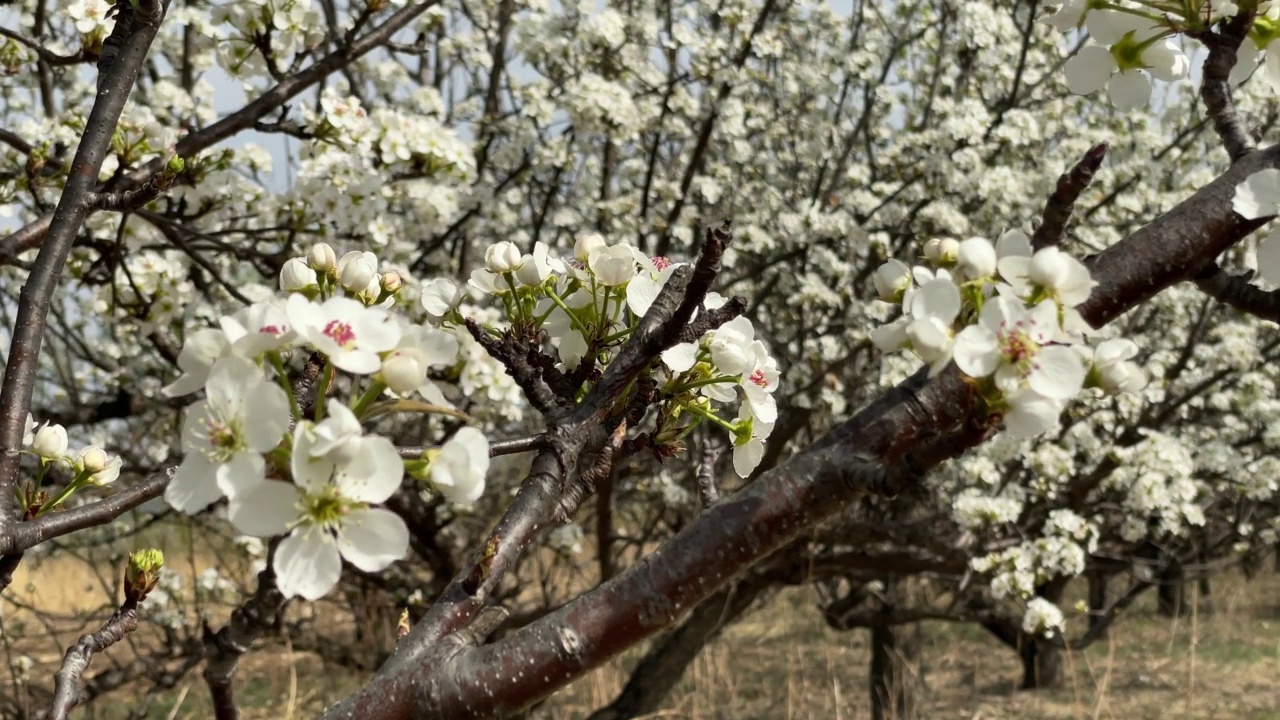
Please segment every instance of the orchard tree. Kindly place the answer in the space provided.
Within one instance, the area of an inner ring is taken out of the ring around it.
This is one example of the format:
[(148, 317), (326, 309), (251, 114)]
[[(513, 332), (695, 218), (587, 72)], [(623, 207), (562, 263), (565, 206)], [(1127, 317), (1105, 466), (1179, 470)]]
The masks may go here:
[[(898, 706), (893, 627), (929, 619), (980, 623), (1021, 655), (1026, 688), (1060, 682), (1057, 651), (1091, 644), (1148, 588), (1178, 608), (1183, 582), (1241, 561), (1250, 570), (1277, 542), (1276, 373), (1280, 241), (1250, 237), (1280, 210), (1280, 154), (1258, 145), (1274, 123), (1280, 9), (1267, 2), (858, 2), (837, 8), (804, 0), (550, 4), (532, 2), (78, 1), (66, 7), (30, 0), (0, 9), (0, 56), (5, 72), (0, 149), (4, 321), (9, 341), (0, 406), (0, 587), (54, 552), (88, 558), (117, 600), (52, 669), (15, 657), (6, 716), (59, 716), (131, 683), (157, 695), (200, 667), (218, 718), (237, 718), (234, 670), (256, 641), (287, 633), (296, 646), (367, 673), (364, 687), (325, 712), (325, 718), (492, 717), (520, 712), (628, 648), (659, 635), (617, 699), (593, 717), (628, 718), (654, 711), (698, 650), (782, 585), (816, 584), (831, 626), (872, 629), (872, 712)], [(144, 533), (178, 525), (221, 562), (188, 587), (155, 550), (115, 557)], [(94, 672), (92, 658), (136, 631), (164, 640), (129, 647), (130, 659)], [(0, 627), (10, 656), (38, 633), (12, 620)], [(1084, 575), (1091, 587), (1085, 608), (1062, 607), (1067, 582)], [(340, 604), (355, 634), (334, 632), (313, 609)], [(51, 625), (55, 619), (11, 589), (5, 601)], [(202, 612), (220, 602), (232, 609), (224, 624)]]

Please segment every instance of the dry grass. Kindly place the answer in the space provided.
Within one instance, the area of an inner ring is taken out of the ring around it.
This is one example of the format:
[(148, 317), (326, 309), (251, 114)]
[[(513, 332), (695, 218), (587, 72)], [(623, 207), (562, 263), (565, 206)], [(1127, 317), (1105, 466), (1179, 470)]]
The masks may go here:
[[(1152, 598), (1144, 598), (1115, 629), (1110, 639), (1067, 658), (1068, 680), (1063, 690), (1018, 692), (1019, 667), (1014, 655), (977, 627), (928, 622), (920, 631), (920, 672), (926, 685), (917, 717), (978, 719), (1033, 718), (1084, 720), (1165, 718), (1257, 720), (1280, 717), (1280, 577), (1267, 573), (1252, 582), (1230, 577), (1217, 581), (1211, 612), (1201, 609), (1193, 617), (1172, 620), (1155, 615)], [(702, 653), (656, 718), (685, 718), (689, 720), (852, 720), (869, 717), (866, 686), (868, 651), (867, 632), (833, 632), (822, 623), (809, 590), (789, 590), (742, 621)], [(314, 656), (277, 646), (249, 655), (238, 674), (238, 690), (247, 718), (303, 718), (351, 690), (359, 681), (340, 669), (328, 668)], [(99, 608), (110, 596), (110, 578), (97, 578), (87, 566), (67, 557), (23, 570), (9, 593), (21, 602), (63, 613)], [(556, 720), (580, 719), (615, 697), (639, 655), (636, 650), (556, 695), (538, 714)], [(154, 703), (148, 718), (207, 718), (209, 704), (197, 672)], [(82, 717), (113, 720), (132, 704), (129, 690), (85, 710)], [(37, 674), (52, 672), (59, 658), (48, 642), (28, 650), (39, 663)], [(66, 647), (88, 621), (71, 619), (48, 627)], [(205, 562), (175, 560), (169, 565), (191, 576), (203, 569)], [(24, 612), (8, 607), (3, 622), (24, 622)], [(207, 608), (216, 626), (226, 608)], [(11, 690), (0, 681), (0, 693)]]

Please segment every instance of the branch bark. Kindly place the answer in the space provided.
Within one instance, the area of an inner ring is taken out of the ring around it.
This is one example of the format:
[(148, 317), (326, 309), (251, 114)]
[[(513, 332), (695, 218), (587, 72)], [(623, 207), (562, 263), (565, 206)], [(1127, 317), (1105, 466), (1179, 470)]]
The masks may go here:
[[(438, 643), (433, 652), (421, 648), (412, 658), (392, 658), (365, 687), (323, 715), (326, 720), (365, 718), (396, 720), (418, 717), (486, 718), (518, 711), (607, 661), (610, 657), (672, 625), (682, 614), (729, 583), (734, 576), (868, 492), (895, 493), (911, 487), (924, 472), (963, 445), (936, 441), (928, 458), (915, 453), (920, 441), (972, 423), (978, 408), (970, 385), (954, 367), (928, 381), (919, 373), (831, 431), (815, 445), (708, 510), (659, 549), (618, 577), (496, 642), (476, 648), (456, 643)], [(1080, 311), (1097, 328), (1175, 283), (1189, 279), (1203, 266), (1263, 223), (1244, 220), (1230, 210), (1235, 186), (1255, 170), (1280, 165), (1280, 147), (1245, 156), (1219, 178), (1119, 244), (1093, 258), (1090, 267), (1099, 285)], [(968, 437), (975, 445), (983, 436), (972, 432)]]
[(54, 698), (49, 717), (53, 720), (66, 720), (70, 712), (80, 702), (82, 677), (94, 655), (113, 645), (138, 628), (137, 602), (127, 598), (117, 611), (98, 631), (82, 636), (65, 654), (63, 663), (57, 673)]
[[(13, 490), (18, 476), (24, 426), (33, 393), (47, 314), (52, 298), (75, 237), (92, 208), (93, 193), (117, 123), (159, 27), (160, 18), (168, 6), (168, 0), (141, 0), (135, 3), (122, 3), (113, 34), (104, 41), (104, 53), (99, 65), (98, 93), (70, 168), (67, 183), (49, 225), (48, 234), (21, 292), (0, 401), (0, 540), (11, 534), (14, 521), (12, 506)], [(119, 50), (108, 53), (108, 46)]]

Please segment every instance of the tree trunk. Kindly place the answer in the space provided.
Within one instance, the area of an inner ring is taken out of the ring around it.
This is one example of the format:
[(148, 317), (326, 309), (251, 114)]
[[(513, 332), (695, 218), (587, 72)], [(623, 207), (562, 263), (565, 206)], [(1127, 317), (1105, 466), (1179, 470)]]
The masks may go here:
[[(1102, 620), (1102, 614), (1105, 610), (1107, 605), (1107, 596), (1108, 580), (1107, 576), (1100, 572), (1091, 572), (1087, 574), (1088, 592), (1088, 604), (1090, 612), (1089, 621), (1089, 628), (1093, 630)], [(1102, 637), (1106, 637), (1110, 631), (1104, 631)]]
[(1055, 646), (1045, 641), (1022, 633), (1022, 645), (1020, 649), (1023, 677), (1021, 688), (1025, 690), (1032, 689), (1041, 689), (1061, 687), (1064, 682), (1062, 651)]
[(1160, 572), (1157, 600), (1159, 614), (1166, 617), (1180, 617), (1190, 614), (1190, 607), (1187, 601), (1186, 583), (1181, 564), (1172, 559), (1167, 566)]
[(914, 648), (911, 642), (900, 642), (899, 632), (889, 624), (876, 624), (871, 627), (871, 644), (872, 654), (869, 676), (869, 687), (871, 698), (872, 720), (902, 720), (913, 717), (914, 693), (914, 677), (908, 661), (914, 657)]

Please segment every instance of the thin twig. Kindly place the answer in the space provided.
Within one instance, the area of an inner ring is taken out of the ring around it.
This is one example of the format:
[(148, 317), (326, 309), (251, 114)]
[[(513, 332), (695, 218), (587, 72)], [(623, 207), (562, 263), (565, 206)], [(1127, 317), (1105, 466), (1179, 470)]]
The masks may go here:
[(137, 602), (131, 598), (125, 600), (119, 608), (98, 631), (82, 636), (66, 653), (62, 664), (56, 675), (56, 683), (53, 703), (49, 715), (52, 720), (65, 720), (73, 708), (80, 702), (82, 677), (94, 655), (117, 643), (138, 627)]
[(1208, 48), (1209, 53), (1204, 63), (1200, 95), (1215, 129), (1233, 163), (1254, 150), (1256, 145), (1237, 109), (1232, 98), (1230, 75), (1236, 64), (1238, 50), (1253, 23), (1254, 11), (1242, 9), (1216, 32), (1205, 32), (1194, 35)]
[(1032, 238), (1032, 245), (1035, 250), (1060, 244), (1065, 234), (1066, 226), (1073, 212), (1075, 203), (1083, 192), (1091, 183), (1104, 158), (1108, 148), (1107, 144), (1103, 143), (1093, 146), (1076, 165), (1059, 177), (1055, 190), (1048, 200), (1042, 216), (1041, 224), (1035, 231)]
[(1253, 275), (1252, 270), (1238, 276), (1225, 272), (1215, 263), (1210, 263), (1194, 281), (1198, 288), (1211, 297), (1231, 307), (1264, 320), (1280, 323), (1280, 291), (1267, 291), (1248, 283)]

